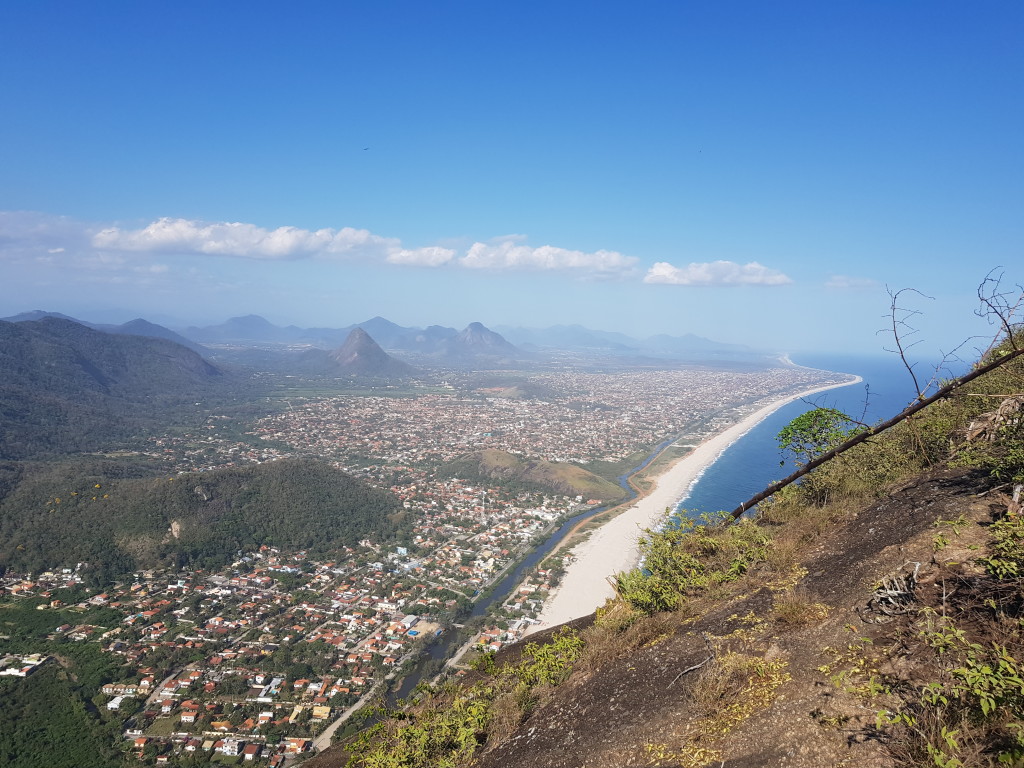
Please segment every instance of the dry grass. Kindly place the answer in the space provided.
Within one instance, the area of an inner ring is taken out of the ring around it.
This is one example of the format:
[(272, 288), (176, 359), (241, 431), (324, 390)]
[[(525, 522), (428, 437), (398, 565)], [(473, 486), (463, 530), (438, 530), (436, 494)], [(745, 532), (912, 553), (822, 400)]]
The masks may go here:
[(814, 600), (806, 591), (799, 589), (784, 593), (776, 597), (773, 614), (773, 618), (776, 623), (791, 627), (805, 626), (823, 621), (828, 617), (829, 611), (827, 606)]
[(585, 646), (584, 655), (577, 664), (577, 668), (586, 672), (593, 672), (640, 648), (651, 646), (674, 634), (680, 622), (679, 615), (664, 613), (647, 616), (631, 608), (623, 600), (615, 600), (604, 609), (595, 624), (583, 631)]
[(491, 719), (488, 729), (485, 751), (492, 749), (510, 737), (523, 721), (532, 707), (532, 702), (523, 701), (523, 695), (519, 692), (510, 692), (499, 695), (494, 701), (491, 708)]

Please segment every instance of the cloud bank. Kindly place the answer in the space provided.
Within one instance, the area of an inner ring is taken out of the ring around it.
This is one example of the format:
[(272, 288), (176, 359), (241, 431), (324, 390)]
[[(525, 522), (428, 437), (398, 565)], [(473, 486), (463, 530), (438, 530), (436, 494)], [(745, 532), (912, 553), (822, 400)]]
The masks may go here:
[(248, 223), (205, 223), (182, 219), (162, 218), (141, 229), (134, 230), (111, 227), (99, 231), (92, 238), (92, 244), (96, 249), (136, 252), (165, 252), (226, 256), (257, 259), (296, 259), (317, 256), (325, 257), (361, 254), (386, 256), (402, 249), (397, 239), (378, 236), (366, 230), (347, 227), (338, 230), (326, 228), (313, 231), (287, 226), (270, 230)]
[(778, 286), (793, 283), (792, 279), (783, 273), (754, 262), (743, 265), (730, 261), (719, 260), (705, 263), (691, 263), (685, 267), (676, 267), (668, 262), (657, 262), (648, 271), (643, 281), (650, 284), (665, 284), (695, 286), (721, 286), (744, 285)]
[(496, 239), (488, 243), (476, 242), (469, 249), (466, 255), (459, 260), (461, 266), (476, 269), (511, 269), (568, 271), (581, 270), (604, 275), (627, 272), (635, 266), (637, 259), (614, 251), (600, 250), (590, 253), (551, 246), (532, 247), (524, 244), (525, 237), (519, 234)]
[[(403, 267), (501, 272), (514, 271), (560, 273), (587, 279), (633, 278), (638, 275), (638, 258), (603, 249), (590, 252), (549, 245), (531, 246), (524, 235), (505, 235), (485, 242), (475, 241), (464, 250), (435, 245), (418, 248), (405, 248), (400, 240), (353, 227), (310, 229), (288, 226), (271, 229), (244, 222), (212, 222), (166, 217), (139, 228), (88, 224), (46, 214), (0, 211), (0, 254), (30, 256), (35, 259), (75, 258), (80, 266), (125, 264), (131, 254), (165, 258), (169, 255), (246, 259), (274, 262), (304, 260), (337, 261), (359, 260)], [(677, 267), (668, 262), (657, 262), (647, 270), (643, 283), (693, 286), (784, 285), (792, 283), (790, 276), (755, 262), (743, 264), (722, 260)], [(864, 288), (872, 282), (835, 274), (826, 285), (830, 288)]]
[(364, 229), (349, 228), (308, 230), (290, 226), (268, 229), (246, 223), (208, 223), (184, 219), (162, 218), (141, 229), (105, 228), (92, 235), (91, 245), (98, 250), (119, 252), (192, 254), (268, 260), (366, 258), (398, 265), (434, 268), (450, 265), (479, 270), (519, 270), (575, 272), (601, 276), (625, 274), (634, 269), (637, 259), (614, 251), (600, 250), (591, 253), (548, 245), (534, 247), (526, 244), (524, 235), (502, 236), (488, 242), (474, 242), (461, 257), (453, 249), (437, 246), (414, 249), (404, 248), (399, 239), (379, 236)]

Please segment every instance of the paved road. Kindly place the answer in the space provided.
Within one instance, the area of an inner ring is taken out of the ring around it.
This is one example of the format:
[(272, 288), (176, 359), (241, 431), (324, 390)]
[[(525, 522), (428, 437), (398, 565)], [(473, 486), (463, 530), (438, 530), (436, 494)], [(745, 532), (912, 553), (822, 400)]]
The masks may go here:
[(479, 639), (479, 633), (473, 633), (475, 634), (461, 646), (452, 657), (447, 660), (445, 664), (445, 670), (449, 667), (456, 667), (461, 659)]
[(315, 752), (320, 752), (330, 747), (333, 735), (336, 731), (345, 721), (371, 701), (377, 693), (379, 688), (387, 682), (389, 678), (385, 678), (376, 682), (373, 687), (356, 702), (347, 709), (320, 734), (313, 739), (313, 748)]

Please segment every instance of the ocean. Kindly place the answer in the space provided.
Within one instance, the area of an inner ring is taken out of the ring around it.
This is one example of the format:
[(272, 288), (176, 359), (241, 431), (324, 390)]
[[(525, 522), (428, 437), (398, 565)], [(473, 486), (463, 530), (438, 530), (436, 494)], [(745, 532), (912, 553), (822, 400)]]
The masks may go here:
[[(810, 396), (808, 403), (798, 400), (779, 409), (726, 449), (693, 485), (688, 496), (678, 502), (675, 509), (683, 509), (691, 516), (724, 510), (730, 511), (771, 484), (796, 470), (791, 462), (783, 463), (776, 436), (794, 418), (816, 407), (836, 408), (858, 421), (873, 424), (896, 415), (915, 399), (917, 393), (906, 369), (895, 355), (883, 357), (819, 356), (793, 356), (793, 362), (804, 366), (859, 375), (865, 381)], [(914, 368), (923, 387), (933, 369), (923, 364)]]

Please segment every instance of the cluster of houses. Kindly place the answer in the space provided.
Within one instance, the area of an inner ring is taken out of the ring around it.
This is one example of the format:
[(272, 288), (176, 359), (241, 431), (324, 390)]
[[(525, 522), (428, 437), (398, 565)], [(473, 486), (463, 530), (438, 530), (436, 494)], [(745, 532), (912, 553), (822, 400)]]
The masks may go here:
[(41, 654), (35, 654), (19, 655), (12, 655), (0, 656), (0, 676), (5, 676), (26, 677), (34, 672), (51, 657)]
[(651, 443), (651, 435), (669, 435), (694, 426), (708, 415), (760, 400), (767, 400), (823, 382), (823, 373), (789, 366), (769, 370), (654, 370), (607, 373), (573, 371), (534, 373), (530, 382), (553, 394), (544, 398), (506, 397), (492, 389), (444, 393), (426, 393), (416, 397), (392, 398), (377, 396), (318, 398), (293, 403), (288, 411), (261, 419), (252, 434), (266, 441), (325, 456), (355, 455), (379, 458), (394, 464), (446, 463), (472, 450), (492, 448), (553, 461), (589, 462), (596, 460), (619, 461)]
[(131, 736), (134, 756), (139, 760), (159, 765), (171, 765), (177, 756), (213, 758), (219, 756), (257, 762), (275, 768), (285, 765), (289, 758), (309, 752), (312, 748), (312, 740), (305, 738), (286, 738), (278, 744), (271, 745), (263, 742), (237, 738), (195, 737), (178, 737), (158, 739), (143, 735)]

